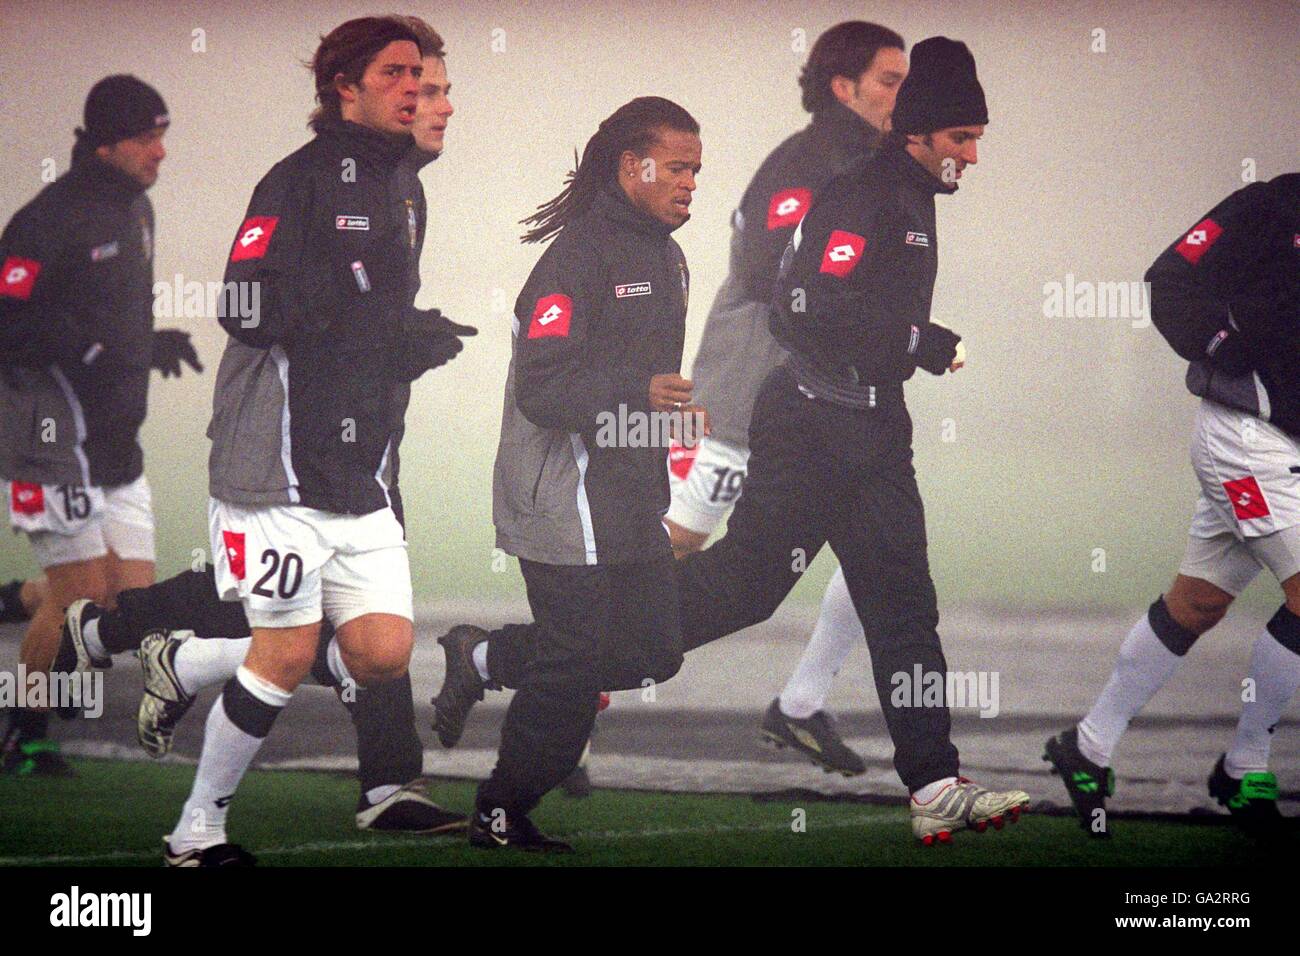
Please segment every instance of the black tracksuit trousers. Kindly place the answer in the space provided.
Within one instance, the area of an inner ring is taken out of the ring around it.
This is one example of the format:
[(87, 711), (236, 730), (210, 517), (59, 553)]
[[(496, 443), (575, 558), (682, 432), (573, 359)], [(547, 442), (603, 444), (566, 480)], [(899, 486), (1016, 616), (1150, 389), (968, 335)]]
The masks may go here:
[[(551, 565), (524, 560), (520, 563), (535, 624), (511, 626), (513, 658), (504, 665), (516, 690), (503, 725), (497, 765), (478, 791), (477, 809), (488, 816), (496, 809), (526, 814), (576, 766), (593, 727), (599, 691), (638, 688), (669, 680), (681, 666), (682, 654), (676, 575), (665, 541), (665, 555), (646, 563), (571, 566)], [(493, 666), (494, 643), (489, 641), (489, 672)]]
[[(683, 645), (686, 652), (770, 617), (826, 542), (839, 559), (867, 640), (879, 699), (895, 748), (894, 765), (909, 792), (958, 772), (958, 753), (950, 738), (951, 721), (947, 707), (894, 706), (890, 699), (895, 673), (911, 674), (918, 663), (926, 673), (948, 670), (937, 631), (937, 600), (928, 565), (924, 512), (912, 464), (911, 423), (900, 388), (878, 391), (878, 407), (858, 410), (804, 396), (785, 366), (771, 373), (758, 395), (752, 420), (747, 481), (721, 541), (676, 563)], [(514, 625), (494, 633), (488, 652), (488, 673), (505, 687), (513, 686), (542, 641), (528, 626)]]

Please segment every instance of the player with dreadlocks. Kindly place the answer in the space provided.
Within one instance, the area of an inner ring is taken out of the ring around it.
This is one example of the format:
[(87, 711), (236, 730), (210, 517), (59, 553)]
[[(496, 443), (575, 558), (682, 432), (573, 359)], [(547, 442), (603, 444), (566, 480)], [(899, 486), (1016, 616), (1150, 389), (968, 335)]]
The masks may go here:
[[(691, 411), (691, 383), (680, 376), (688, 287), (687, 263), (671, 233), (687, 221), (701, 155), (700, 127), (687, 111), (666, 99), (644, 96), (622, 106), (600, 124), (561, 193), (526, 220), (525, 243), (555, 239), (536, 265), (516, 302), (500, 443), (494, 471), (493, 508), (498, 547), (518, 557), (536, 624), (536, 653), (522, 675), (506, 716), (497, 765), (479, 789), (469, 835), (472, 846), (567, 852), (570, 846), (539, 833), (526, 814), (578, 764), (596, 715), (600, 691), (638, 687), (672, 678), (681, 664), (681, 635), (672, 552), (662, 518), (670, 503), (666, 457), (672, 435), (656, 435), (645, 424)], [(463, 626), (443, 639), (449, 658), (485, 658), (485, 631)]]

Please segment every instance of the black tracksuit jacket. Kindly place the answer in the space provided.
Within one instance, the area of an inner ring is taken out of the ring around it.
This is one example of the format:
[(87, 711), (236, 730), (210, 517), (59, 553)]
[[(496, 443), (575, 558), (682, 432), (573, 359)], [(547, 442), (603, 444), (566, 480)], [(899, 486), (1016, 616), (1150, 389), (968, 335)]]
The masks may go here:
[(898, 145), (889, 144), (873, 157), (854, 163), (819, 192), (785, 254), (772, 306), (771, 329), (783, 347), (814, 366), (821, 378), (850, 385), (882, 388), (901, 399), (901, 385), (916, 372), (915, 352), (922, 332), (928, 324), (937, 262), (934, 196), (956, 190), (936, 179)]
[[(1145, 276), (1150, 285), (1152, 321), (1179, 355), (1191, 362), (1186, 378), (1190, 392), (1266, 419), (1300, 440), (1300, 379), (1295, 372), (1300, 349), (1300, 173), (1291, 173), (1235, 191), (1185, 232), (1158, 257)], [(1230, 336), (1244, 336), (1252, 356), (1254, 371), (1244, 375), (1228, 375), (1219, 364), (1219, 346)]]
[(669, 554), (668, 536), (661, 519), (670, 504), (665, 444), (657, 441), (632, 447), (602, 425), (649, 413), (649, 383), (653, 375), (680, 372), (689, 280), (684, 255), (670, 234), (673, 229), (634, 207), (617, 185), (602, 190), (585, 212), (561, 231), (536, 265), (516, 302), (513, 353), (507, 379), (501, 438), (495, 465), (493, 507), (498, 547), (521, 558), (542, 563), (568, 565), (646, 561)]
[[(0, 389), (0, 477), (37, 483), (117, 486), (133, 482), (143, 472), (143, 454), (136, 437), (146, 415), (153, 328), (153, 210), (142, 185), (80, 145), (74, 150), (72, 167), (13, 216), (0, 239)], [(54, 442), (47, 441), (46, 421), (55, 422)]]
[(417, 180), (403, 165), (412, 146), (350, 122), (335, 120), (320, 124), (316, 138), (278, 164), (259, 182), (231, 249), (225, 282), (258, 284), (261, 315), (251, 324), (233, 313), (220, 320), (231, 336), (218, 372), (209, 435), (213, 442), (209, 463), (210, 493), (218, 500), (248, 506), (299, 504), (337, 514), (365, 514), (387, 506), (395, 476), (395, 454), (410, 388), (394, 376), (392, 357), (403, 342), (403, 326), (418, 287), (417, 259), (426, 216)]

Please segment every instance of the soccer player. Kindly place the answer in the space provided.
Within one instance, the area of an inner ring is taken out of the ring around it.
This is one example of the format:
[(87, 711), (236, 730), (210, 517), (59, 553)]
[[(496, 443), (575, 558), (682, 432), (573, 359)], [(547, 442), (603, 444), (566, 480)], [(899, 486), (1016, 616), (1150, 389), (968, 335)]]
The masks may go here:
[[(154, 576), (154, 522), (138, 433), (146, 413), (150, 368), (179, 377), (183, 361), (196, 371), (203, 369), (186, 332), (153, 329), (154, 215), (146, 192), (157, 180), (170, 118), (162, 97), (151, 86), (130, 75), (114, 75), (97, 82), (87, 97), (70, 169), (13, 216), (0, 239), (0, 476), (5, 482), (12, 526), (25, 533), (48, 583), (49, 599), (36, 606), (20, 649), (20, 662), (29, 673), (48, 670), (58, 644), (63, 608), (81, 597), (111, 604), (119, 590), (150, 584)], [(13, 708), (0, 748), (4, 769), (23, 775), (71, 773), (48, 734), (49, 711), (41, 708)]]
[(412, 648), (412, 595), (402, 527), (392, 508), (393, 452), (412, 380), (455, 357), (468, 330), (413, 305), (420, 214), (410, 203), (399, 203), (423, 70), (419, 36), (399, 18), (363, 17), (346, 22), (322, 39), (312, 62), (319, 107), (311, 117), (316, 138), (275, 166), (259, 183), (232, 247), (225, 280), (260, 283), (262, 311), (253, 323), (225, 315), (221, 323), (231, 336), (218, 373), (211, 436), (209, 519), (221, 598), (241, 601), (252, 631), (248, 654), (209, 714), (202, 754), (191, 793), (164, 849), (171, 866), (245, 864), (251, 856), (226, 840), (225, 816), (237, 786), (278, 715), (316, 660), (323, 615), (337, 628), (324, 653), (335, 682), (368, 687), (403, 678)]
[(1245, 695), (1235, 737), (1208, 777), (1209, 794), (1247, 831), (1258, 834), (1276, 833), (1283, 819), (1277, 809), (1278, 785), (1269, 768), (1271, 735), (1300, 684), (1300, 388), (1295, 375), (1295, 348), (1300, 335), (1300, 172), (1238, 189), (1203, 217), (1158, 257), (1144, 278), (1150, 283), (1152, 320), (1176, 352), (1190, 363), (1185, 384), (1200, 400), (1190, 458), (1201, 487), (1184, 557), (1170, 589), (1156, 600), (1123, 641), (1113, 672), (1098, 699), (1079, 723), (1047, 741), (1045, 758), (1061, 777), (1086, 831), (1106, 837), (1105, 799), (1114, 793), (1113, 752), (1130, 721), (1168, 680), (1196, 640), (1223, 618), (1232, 602), (1265, 567), (1280, 583), (1285, 599), (1254, 644), (1249, 673), (1252, 695)]
[[(526, 243), (554, 239), (531, 273), (515, 305), (512, 357), (507, 376), (501, 438), (494, 470), (493, 510), (499, 548), (518, 557), (535, 621), (536, 655), (527, 663), (507, 712), (496, 767), (478, 790), (469, 841), (475, 847), (563, 853), (572, 847), (541, 834), (527, 814), (577, 766), (591, 731), (601, 692), (670, 679), (681, 664), (681, 642), (671, 548), (662, 518), (668, 506), (667, 437), (653, 434), (654, 416), (690, 410), (691, 383), (680, 376), (688, 289), (686, 259), (671, 234), (686, 222), (702, 158), (698, 124), (682, 107), (661, 97), (642, 97), (625, 104), (604, 120), (588, 142), (565, 190), (530, 217)], [(470, 656), (486, 633), (466, 626), (460, 646)]]
[[(875, 153), (888, 126), (897, 91), (907, 72), (903, 38), (890, 29), (871, 23), (850, 20), (830, 28), (817, 39), (801, 74), (802, 106), (814, 116), (811, 125), (783, 141), (762, 163), (733, 215), (730, 271), (710, 311), (692, 373), (698, 401), (709, 410), (711, 432), (694, 451), (678, 445), (670, 453), (673, 499), (666, 520), (678, 557), (699, 550), (734, 501), (743, 493), (752, 407), (762, 382), (787, 356), (768, 328), (771, 295), (782, 253), (815, 196), (843, 166)], [(866, 771), (862, 759), (846, 746), (823, 707), (832, 683), (850, 650), (864, 639), (841, 569), (837, 569), (825, 592), (817, 625), (794, 673), (761, 722), (764, 738), (779, 746), (791, 746), (825, 769), (851, 776)]]
[[(954, 193), (963, 170), (974, 162), (988, 116), (973, 57), (964, 44), (936, 36), (914, 47), (911, 70), (898, 93), (889, 136), (878, 154), (855, 163), (821, 190), (786, 250), (772, 306), (771, 331), (791, 355), (765, 380), (753, 409), (747, 486), (720, 541), (675, 563), (684, 649), (688, 651), (769, 618), (825, 543), (835, 549), (866, 636), (880, 702), (895, 746), (894, 765), (909, 792), (913, 833), (927, 845), (948, 843), (956, 830), (996, 828), (1017, 820), (1029, 797), (1020, 789), (994, 793), (960, 776), (947, 702), (917, 705), (892, 699), (895, 674), (945, 674), (947, 669), (937, 630), (937, 597), (929, 574), (923, 509), (912, 464), (911, 425), (902, 387), (919, 367), (937, 376), (962, 366), (960, 336), (928, 319), (937, 268), (934, 195)], [(465, 625), (452, 631), (487, 642), (459, 655), (445, 680), (466, 711), (488, 682), (513, 687), (540, 653), (539, 631), (530, 625), (510, 625), (489, 635)]]
[[(169, 751), (174, 730), (201, 688), (229, 680), (244, 659), (249, 642), (249, 622), (239, 602), (220, 602), (211, 565), (200, 572), (188, 571), (149, 588), (122, 592), (116, 609), (106, 610), (85, 602), (74, 604), (67, 614), (55, 669), (70, 670), (104, 665), (108, 656), (146, 646), (140, 659), (145, 671), (145, 690), (138, 721), (140, 742), (153, 757)], [(333, 678), (320, 652), (311, 672), (322, 683), (333, 685), (344, 701), (356, 728), (361, 792), (355, 817), (359, 828), (434, 833), (462, 828), (467, 818), (437, 806), (420, 787), (423, 749), (416, 731), (409, 675), (371, 688), (341, 688)], [(404, 20), (421, 40), (423, 72), (412, 131), (415, 146), (402, 166), (411, 179), (401, 187), (403, 196), (413, 199), (419, 226), (412, 268), (417, 270), (425, 221), (423, 188), (416, 173), (442, 154), (446, 127), (454, 109), (450, 103), (443, 40), (426, 22), (413, 16)], [(398, 477), (398, 439), (393, 440), (393, 485), (390, 492), (394, 514), (404, 520)], [(319, 649), (329, 648), (335, 629), (324, 619)], [(148, 635), (157, 628), (190, 633), (207, 640), (188, 640), (188, 633)]]

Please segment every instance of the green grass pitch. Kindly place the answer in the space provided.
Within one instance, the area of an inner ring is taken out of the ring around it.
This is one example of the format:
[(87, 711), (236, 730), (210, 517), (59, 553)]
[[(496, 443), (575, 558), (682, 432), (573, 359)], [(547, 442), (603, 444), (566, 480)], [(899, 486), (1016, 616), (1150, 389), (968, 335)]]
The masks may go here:
[[(601, 791), (582, 801), (551, 793), (533, 817), (546, 832), (573, 842), (578, 852), (568, 857), (471, 850), (462, 835), (443, 837), (369, 834), (354, 827), (356, 784), (350, 776), (314, 772), (254, 771), (244, 780), (229, 820), (230, 837), (257, 855), (262, 866), (680, 865), (909, 866), (948, 865), (1005, 866), (1142, 866), (1249, 865), (1258, 855), (1252, 843), (1229, 827), (1146, 821), (1116, 821), (1111, 841), (1090, 840), (1073, 819), (1031, 815), (997, 833), (956, 833), (951, 847), (923, 848), (911, 836), (905, 808), (810, 800), (794, 802), (762, 801), (745, 796)], [(77, 759), (77, 779), (0, 778), (0, 866), (160, 866), (160, 837), (173, 825), (194, 774), (191, 766)], [(446, 807), (468, 810), (475, 786), (464, 781), (432, 781), (429, 792)]]

